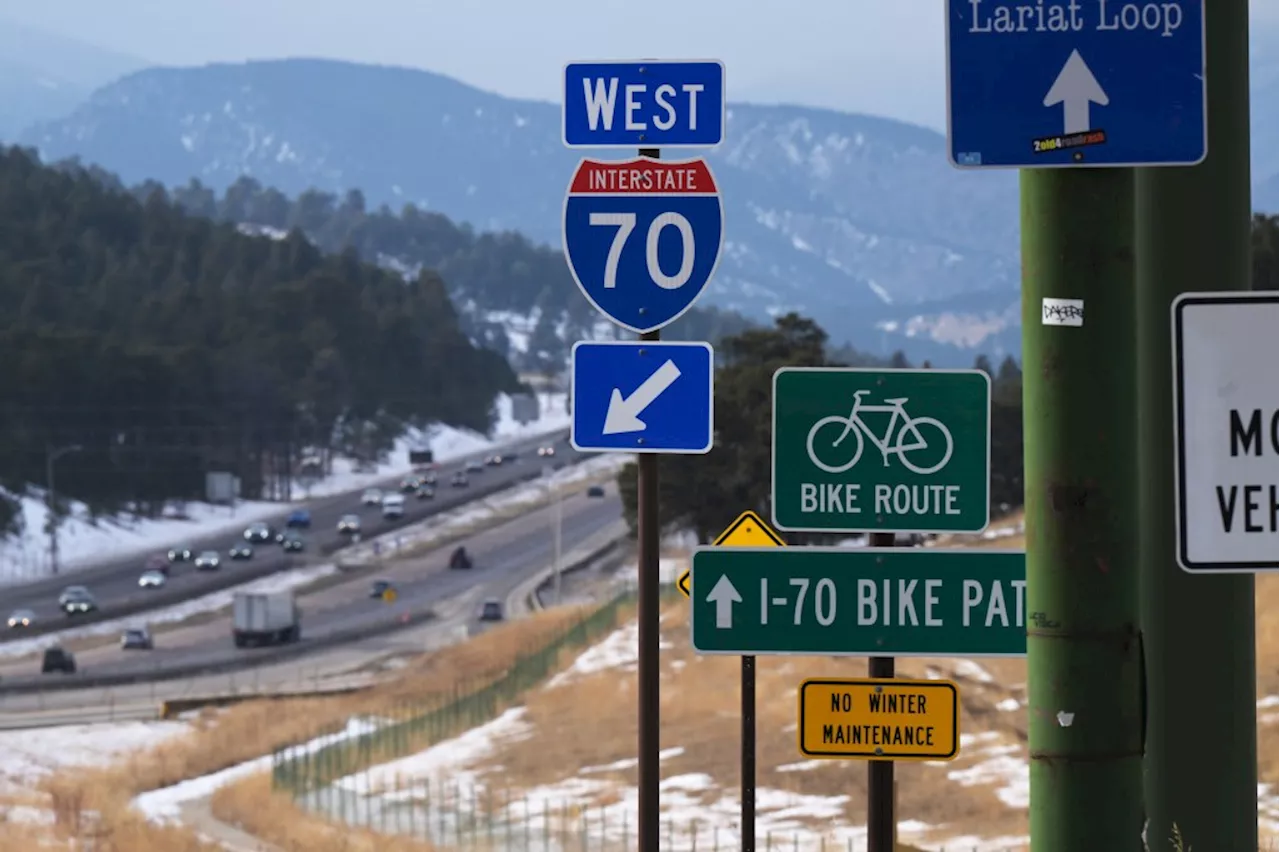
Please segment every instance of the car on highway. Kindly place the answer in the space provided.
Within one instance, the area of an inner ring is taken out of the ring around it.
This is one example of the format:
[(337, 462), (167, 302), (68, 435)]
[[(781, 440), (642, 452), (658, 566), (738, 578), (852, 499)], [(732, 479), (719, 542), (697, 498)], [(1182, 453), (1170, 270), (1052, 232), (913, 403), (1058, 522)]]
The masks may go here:
[(155, 589), (162, 588), (166, 583), (167, 579), (165, 574), (156, 570), (149, 570), (144, 572), (139, 576), (138, 583), (139, 587), (145, 589)]
[(383, 496), (381, 489), (375, 488), (369, 488), (364, 491), (361, 498), (362, 505), (369, 507), (380, 507)]
[(60, 608), (64, 607), (70, 600), (77, 597), (90, 595), (90, 591), (86, 586), (80, 585), (72, 585), (64, 588), (60, 594), (58, 600), (58, 604)]
[(605, 490), (603, 486), (599, 485), (592, 485), (587, 490), (586, 495), (590, 498), (601, 498), (605, 497)]
[(197, 570), (206, 571), (218, 570), (221, 566), (220, 554), (214, 550), (206, 550), (198, 554), (195, 559), (194, 563)]
[(396, 589), (393, 583), (387, 580), (376, 580), (371, 583), (369, 597), (375, 599), (379, 599), (384, 597), (389, 592), (395, 593)]
[(11, 613), (8, 619), (7, 624), (10, 629), (19, 629), (34, 626), (36, 619), (35, 613), (29, 609), (19, 609)]
[(68, 595), (65, 591), (61, 601), (61, 608), (68, 617), (96, 611), (98, 607), (96, 601), (88, 590), (81, 587), (74, 587), (82, 590)]
[(286, 527), (293, 529), (306, 529), (311, 527), (311, 515), (309, 511), (304, 509), (301, 509), (291, 512), (286, 521)]
[(384, 496), (381, 505), (381, 513), (384, 519), (391, 520), (402, 518), (405, 512), (405, 500), (404, 495), (397, 493), (389, 493)]
[(150, 571), (159, 571), (167, 577), (169, 575), (171, 563), (169, 561), (166, 554), (156, 554), (148, 558), (145, 564), (145, 570)]
[(504, 617), (503, 605), (501, 601), (492, 598), (484, 601), (480, 609), (479, 620), (484, 621), (502, 621)]
[(259, 522), (250, 525), (244, 532), (243, 536), (244, 540), (250, 543), (262, 543), (271, 541), (274, 536), (274, 532), (268, 524)]
[(556, 452), (554, 447), (549, 445), (544, 446), (540, 446), (537, 451), (537, 455), (541, 457), (549, 457), (554, 456)]
[(429, 485), (433, 486), (437, 484), (438, 480), (438, 474), (434, 471), (428, 471), (420, 476), (420, 485)]
[(126, 650), (154, 650), (154, 640), (148, 628), (128, 628), (121, 635), (121, 649)]
[(75, 655), (60, 646), (53, 646), (45, 650), (42, 658), (41, 671), (43, 675), (55, 672), (60, 672), (66, 674), (74, 674), (76, 669)]
[(413, 493), (419, 486), (421, 481), (419, 477), (415, 475), (410, 475), (402, 478), (400, 482), (400, 489), (404, 494)]
[(361, 533), (361, 521), (360, 517), (354, 514), (342, 515), (337, 524), (337, 533), (344, 535), (354, 535)]
[(168, 549), (167, 556), (169, 562), (173, 563), (190, 561), (193, 557), (193, 552), (189, 547), (181, 546)]
[(465, 463), (465, 471), (468, 473), (480, 473), (484, 471), (484, 466), (480, 461), (472, 460)]
[(486, 463), (490, 466), (501, 466), (504, 460), (502, 454), (496, 454), (486, 458)]
[(234, 561), (242, 561), (252, 559), (254, 554), (253, 547), (247, 543), (237, 543), (228, 550), (228, 556)]
[(456, 570), (465, 570), (473, 568), (473, 561), (464, 546), (460, 546), (452, 552), (449, 562), (449, 568)]
[(469, 479), (464, 471), (458, 471), (453, 474), (451, 478), (451, 486), (455, 488), (464, 488), (469, 486)]
[(416, 495), (417, 499), (422, 500), (427, 500), (432, 499), (436, 496), (434, 486), (424, 483), (417, 488)]
[(305, 549), (305, 545), (303, 539), (293, 533), (285, 536), (281, 542), (281, 546), (284, 552), (289, 553), (294, 553), (301, 552)]

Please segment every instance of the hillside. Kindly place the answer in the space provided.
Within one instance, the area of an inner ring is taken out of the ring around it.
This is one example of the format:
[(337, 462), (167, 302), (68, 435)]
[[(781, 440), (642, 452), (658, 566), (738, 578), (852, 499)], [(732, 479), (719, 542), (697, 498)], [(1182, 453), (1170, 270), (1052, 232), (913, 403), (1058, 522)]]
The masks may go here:
[[(128, 504), (144, 515), (154, 513), (168, 498), (200, 498), (206, 470), (228, 470), (239, 476), (244, 499), (259, 497), (276, 477), (289, 476), (292, 462), (305, 447), (328, 459), (337, 454), (368, 459), (411, 426), (437, 422), (488, 432), (496, 394), (520, 387), (501, 355), (474, 345), (461, 330), (441, 277), (425, 270), (410, 279), (362, 262), (352, 253), (328, 256), (297, 234), (279, 240), (243, 235), (236, 227), (189, 216), (155, 195), (142, 203), (88, 175), (44, 167), (21, 150), (0, 148), (0, 298), (11, 307), (0, 321), (0, 395), (7, 401), (0, 417), (0, 485), (14, 493), (45, 480), (50, 448), (78, 447), (57, 463), (59, 497), (79, 499), (95, 510), (114, 510)], [(0, 513), (0, 529), (13, 514)]]
[(0, 141), (13, 141), (24, 128), (36, 122), (61, 118), (69, 114), (89, 97), (92, 91), (148, 64), (144, 60), (115, 53), (69, 38), (26, 26), (0, 17)]
[[(730, 240), (707, 302), (762, 322), (789, 310), (830, 318), (832, 335), (884, 356), (903, 346), (914, 359), (971, 364), (975, 346), (997, 354), (1017, 351), (1016, 175), (959, 173), (947, 164), (942, 136), (929, 130), (879, 118), (795, 107), (734, 104), (726, 144), (709, 156), (724, 193)], [(168, 186), (185, 185), (193, 177), (219, 192), (246, 174), (291, 196), (313, 187), (339, 196), (358, 188), (371, 208), (414, 204), (470, 224), (477, 231), (517, 230), (536, 242), (559, 245), (561, 201), (578, 155), (560, 145), (557, 105), (506, 99), (431, 73), (317, 60), (287, 60), (185, 69), (149, 69), (102, 89), (68, 118), (28, 129), (21, 141), (38, 147), (46, 160), (78, 156), (118, 173), (130, 185), (152, 178)]]

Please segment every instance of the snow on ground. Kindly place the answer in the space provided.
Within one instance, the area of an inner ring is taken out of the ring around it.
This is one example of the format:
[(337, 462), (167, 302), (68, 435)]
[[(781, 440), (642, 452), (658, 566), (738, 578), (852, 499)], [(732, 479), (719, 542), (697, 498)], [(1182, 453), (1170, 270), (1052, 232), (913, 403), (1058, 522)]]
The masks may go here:
[[(125, 558), (161, 551), (176, 544), (240, 527), (278, 512), (290, 504), (260, 501), (240, 501), (231, 507), (192, 502), (170, 507), (162, 518), (148, 519), (125, 517), (92, 519), (85, 505), (73, 502), (70, 515), (58, 528), (59, 566), (62, 571), (73, 571), (108, 559)], [(497, 417), (492, 440), (473, 432), (440, 426), (423, 433), (408, 434), (397, 442), (387, 462), (359, 473), (349, 459), (334, 459), (332, 474), (319, 482), (295, 484), (299, 500), (353, 490), (409, 471), (408, 449), (431, 448), (437, 461), (447, 461), (484, 450), (499, 443), (507, 443), (567, 428), (569, 421), (564, 394), (544, 394), (540, 396), (540, 419), (524, 425), (513, 421), (511, 397), (500, 396), (496, 402)], [(49, 575), (47, 516), (43, 490), (34, 488), (22, 499), (23, 533), (0, 542), (0, 585), (20, 583)]]
[[(638, 661), (638, 625), (633, 622), (616, 630), (600, 642), (581, 652), (570, 666), (554, 675), (546, 684), (544, 689), (557, 689), (580, 677), (612, 669), (627, 672), (635, 671)], [(673, 648), (672, 643), (659, 640), (660, 651)]]
[[(569, 489), (585, 480), (616, 471), (626, 459), (608, 456), (581, 463), (538, 481), (524, 484), (494, 496), (427, 519), (344, 551), (344, 557), (356, 563), (383, 555), (393, 556), (400, 548), (425, 545), (487, 520), (546, 500), (549, 490)], [(176, 623), (200, 614), (221, 610), (230, 606), (236, 592), (265, 593), (299, 588), (338, 571), (333, 563), (283, 572), (135, 616), (105, 621), (30, 638), (0, 643), (0, 657), (21, 656), (39, 651), (56, 641), (85, 637), (117, 634), (130, 627)]]
[[(269, 754), (208, 775), (186, 780), (171, 786), (142, 793), (135, 797), (131, 804), (151, 821), (159, 823), (178, 822), (182, 805), (208, 797), (223, 787), (254, 774), (271, 771), (273, 756)], [(352, 718), (343, 731), (316, 738), (294, 749), (295, 754), (313, 753), (328, 745), (354, 738), (377, 729), (379, 722), (365, 718)]]
[(34, 791), (41, 780), (56, 771), (72, 766), (104, 766), (120, 760), (131, 753), (150, 748), (191, 730), (189, 723), (175, 720), (171, 721), (109, 723), (0, 731), (0, 795), (11, 796)]
[[(495, 805), (482, 780), (498, 744), (531, 736), (524, 709), (517, 706), (488, 723), (415, 754), (337, 780), (334, 787), (361, 800), (351, 809), (356, 813), (377, 814), (375, 826), (415, 833), (435, 825), (453, 825), (445, 833), (451, 836), (465, 825), (493, 827), (490, 816), (470, 813), (477, 804)], [(582, 768), (575, 777), (520, 792), (520, 799), (498, 804), (497, 834), (540, 836), (587, 832), (590, 846), (624, 848), (635, 841), (636, 788), (592, 776), (631, 769), (636, 760), (621, 760), (608, 765)], [(757, 831), (784, 844), (783, 848), (807, 852), (859, 848), (866, 840), (866, 828), (841, 822), (848, 795), (808, 795), (768, 788), (757, 789)], [(671, 850), (731, 848), (738, 839), (739, 802), (735, 794), (720, 791), (712, 778), (704, 774), (685, 774), (665, 778), (661, 783), (663, 834)], [(900, 837), (908, 841), (933, 829), (930, 825), (904, 820), (899, 826)], [(965, 847), (980, 850), (1001, 848), (976, 839)], [(668, 760), (684, 753), (679, 747), (662, 751), (659, 760)], [(406, 810), (416, 811), (417, 818), (402, 819)], [(446, 812), (435, 818), (434, 809)]]

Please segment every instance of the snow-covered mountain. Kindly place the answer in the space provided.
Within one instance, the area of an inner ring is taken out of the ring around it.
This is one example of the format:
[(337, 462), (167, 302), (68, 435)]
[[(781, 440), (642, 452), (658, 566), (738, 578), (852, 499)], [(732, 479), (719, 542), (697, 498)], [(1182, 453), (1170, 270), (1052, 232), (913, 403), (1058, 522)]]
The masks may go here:
[[(706, 300), (760, 321), (791, 309), (817, 318), (837, 342), (846, 341), (869, 353), (887, 355), (896, 349), (939, 365), (968, 364), (979, 350), (995, 358), (1019, 351), (1016, 174), (1006, 172), (962, 173), (948, 166), (943, 136), (931, 130), (869, 116), (798, 107), (733, 104), (725, 144), (707, 156), (723, 191), (727, 224), (724, 256)], [(151, 178), (173, 186), (194, 178), (220, 190), (246, 173), (293, 196), (312, 187), (335, 193), (358, 187), (371, 205), (416, 203), (482, 230), (512, 229), (549, 244), (559, 244), (563, 195), (578, 155), (561, 147), (558, 105), (499, 97), (429, 72), (318, 60), (286, 60), (138, 72), (100, 90), (66, 119), (33, 126), (19, 140), (38, 148), (45, 160), (79, 156), (117, 173), (129, 184)]]

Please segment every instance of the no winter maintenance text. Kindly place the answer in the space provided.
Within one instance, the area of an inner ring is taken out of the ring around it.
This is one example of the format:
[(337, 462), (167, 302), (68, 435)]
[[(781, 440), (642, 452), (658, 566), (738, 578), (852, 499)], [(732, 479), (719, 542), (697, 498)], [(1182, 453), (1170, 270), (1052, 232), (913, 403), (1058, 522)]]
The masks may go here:
[(1169, 37), (1183, 25), (1183, 12), (1179, 2), (1118, 3), (1113, 0), (1098, 0), (1094, 3), (1084, 4), (1072, 0), (1062, 3), (1040, 1), (999, 5), (982, 0), (969, 0), (971, 12), (968, 32), (1000, 34), (1035, 32), (1079, 32), (1089, 28), (1098, 31), (1132, 32), (1141, 30)]

